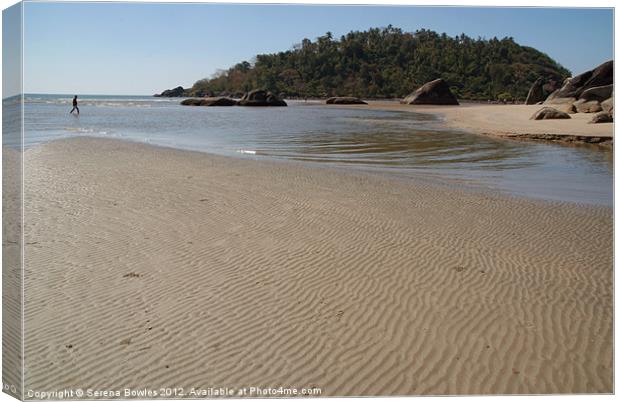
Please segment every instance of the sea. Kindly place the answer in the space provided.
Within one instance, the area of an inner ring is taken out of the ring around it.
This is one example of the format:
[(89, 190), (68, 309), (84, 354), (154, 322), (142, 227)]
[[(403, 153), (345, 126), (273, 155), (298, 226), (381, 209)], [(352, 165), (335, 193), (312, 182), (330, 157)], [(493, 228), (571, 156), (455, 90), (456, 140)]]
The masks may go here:
[[(79, 96), (80, 116), (70, 114), (72, 95), (26, 94), (23, 103), (24, 145), (27, 149), (55, 139), (83, 136), (104, 137), (242, 158), (292, 160), (310, 164), (322, 164), (344, 169), (358, 169), (411, 178), (423, 178), (448, 185), (452, 183), (537, 199), (609, 206), (613, 204), (613, 152), (603, 147), (588, 145), (574, 146), (509, 140), (482, 136), (443, 127), (438, 117), (429, 114), (330, 107), (317, 102), (288, 100), (289, 107), (203, 107), (181, 106), (179, 98), (158, 98), (150, 96), (131, 96), (87, 95)], [(3, 131), (8, 134), (19, 122), (19, 98), (5, 98), (3, 102)], [(3, 135), (3, 146), (19, 147), (19, 136)]]

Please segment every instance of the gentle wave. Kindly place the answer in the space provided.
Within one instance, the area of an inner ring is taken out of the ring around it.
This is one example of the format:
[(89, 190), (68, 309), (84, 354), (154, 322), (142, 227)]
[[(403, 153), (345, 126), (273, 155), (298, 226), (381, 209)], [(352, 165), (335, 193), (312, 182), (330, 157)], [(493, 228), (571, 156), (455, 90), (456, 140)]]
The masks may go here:
[(99, 130), (91, 128), (75, 127), (65, 127), (64, 130), (68, 132), (71, 132), (83, 134), (96, 134), (105, 135), (109, 133), (108, 131)]
[[(181, 102), (181, 98), (160, 98), (144, 96), (142, 97), (94, 97), (88, 96), (78, 97), (78, 102), (79, 106), (110, 107), (126, 107), (149, 108), (155, 105), (177, 104)], [(40, 104), (57, 105), (72, 106), (73, 96), (51, 96), (39, 95), (41, 96), (26, 95), (24, 98), (24, 105), (33, 105)], [(15, 102), (19, 103), (19, 98)]]

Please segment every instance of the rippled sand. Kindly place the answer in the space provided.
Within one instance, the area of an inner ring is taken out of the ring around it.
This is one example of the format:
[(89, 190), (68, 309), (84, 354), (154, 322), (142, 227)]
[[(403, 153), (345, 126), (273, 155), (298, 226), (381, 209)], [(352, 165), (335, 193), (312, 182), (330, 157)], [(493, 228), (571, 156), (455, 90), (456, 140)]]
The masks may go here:
[(26, 150), (25, 390), (76, 388), (108, 389), (174, 386), (189, 388), (260, 386), (321, 387), (323, 395), (376, 395), (612, 392), (612, 208), (529, 201), (415, 181), (296, 164), (229, 158), (102, 139), (69, 139)]

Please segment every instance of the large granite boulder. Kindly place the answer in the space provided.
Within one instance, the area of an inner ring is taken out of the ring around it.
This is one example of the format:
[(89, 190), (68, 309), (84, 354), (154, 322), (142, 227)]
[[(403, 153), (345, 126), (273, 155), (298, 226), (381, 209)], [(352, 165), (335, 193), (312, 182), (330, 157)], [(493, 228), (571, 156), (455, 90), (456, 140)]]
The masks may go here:
[(545, 98), (550, 94), (556, 90), (559, 89), (560, 86), (558, 81), (554, 79), (550, 79), (548, 82), (543, 85), (543, 90), (545, 94)]
[(262, 90), (255, 90), (248, 92), (236, 103), (240, 106), (287, 106), (286, 102), (280, 99), (276, 96), (270, 92)]
[(543, 92), (544, 79), (541, 77), (536, 80), (528, 92), (525, 103), (528, 105), (535, 104), (545, 99), (544, 90)]
[(587, 81), (583, 86), (581, 92), (589, 88), (608, 85), (613, 84), (614, 64), (613, 59), (602, 64), (592, 71), (591, 77)]
[(580, 99), (572, 104), (578, 113), (592, 113), (601, 112), (602, 108), (599, 101), (594, 100), (588, 101), (584, 99)]
[(604, 111), (610, 113), (612, 116), (613, 118), (613, 111), (614, 107), (613, 100), (613, 94), (612, 92), (612, 96), (608, 99), (600, 103), (603, 110)]
[(458, 105), (459, 103), (457, 99), (450, 89), (448, 85), (444, 80), (440, 78), (425, 84), (409, 95), (402, 100), (401, 103), (406, 104), (417, 104), (440, 105)]
[(559, 119), (570, 119), (571, 117), (566, 113), (558, 110), (551, 107), (544, 107), (539, 110), (530, 117), (530, 120)]
[(588, 101), (596, 101), (601, 102), (611, 97), (613, 92), (613, 84), (609, 84), (611, 85), (600, 86), (589, 88), (582, 92), (579, 98)]
[(565, 80), (561, 88), (555, 91), (546, 99), (545, 104), (569, 103), (575, 101), (581, 96), (583, 92), (591, 88), (610, 85), (613, 84), (613, 59), (602, 64), (596, 68)]
[(551, 93), (557, 89), (557, 81), (552, 79), (548, 80), (540, 76), (533, 84), (528, 92), (525, 103), (529, 105), (542, 103)]
[(153, 96), (160, 97), (179, 97), (186, 96), (186, 90), (181, 86), (179, 86), (173, 89), (164, 90), (161, 94), (157, 94)]
[(224, 97), (210, 97), (208, 98), (196, 98), (186, 99), (181, 102), (181, 105), (198, 106), (235, 106), (238, 102), (230, 98)]
[(196, 98), (192, 98), (181, 101), (180, 105), (196, 106), (200, 106), (200, 101), (201, 103), (202, 99)]
[(613, 122), (613, 118), (608, 112), (602, 111), (603, 112), (596, 113), (593, 117), (589, 123), (595, 124), (600, 123), (611, 123)]
[(565, 104), (558, 104), (553, 106), (556, 108), (556, 109), (569, 114), (573, 114), (577, 113), (574, 103), (567, 103)]
[(333, 97), (329, 98), (326, 100), (326, 104), (362, 104), (366, 105), (368, 103), (356, 97), (350, 97), (346, 96), (348, 97)]

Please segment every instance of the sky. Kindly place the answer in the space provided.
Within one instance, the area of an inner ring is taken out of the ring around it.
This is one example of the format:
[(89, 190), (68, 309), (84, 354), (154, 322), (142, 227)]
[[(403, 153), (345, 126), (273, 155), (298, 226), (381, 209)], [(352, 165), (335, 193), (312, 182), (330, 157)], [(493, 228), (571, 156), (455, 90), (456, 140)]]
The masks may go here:
[(24, 88), (26, 93), (99, 94), (149, 95), (180, 85), (188, 88), (196, 81), (259, 54), (288, 50), (304, 38), (314, 39), (330, 30), (336, 39), (350, 31), (392, 25), (411, 32), (423, 28), (454, 36), (463, 33), (472, 37), (512, 37), (520, 44), (534, 47), (550, 56), (575, 74), (588, 70), (613, 57), (613, 11), (609, 9), (432, 7), (406, 6), (346, 6), (141, 3), (71, 3), (25, 2), (24, 7)]
[(3, 10), (2, 21), (2, 36), (3, 40), (2, 47), (2, 57), (3, 61), (2, 72), (2, 78), (3, 84), (2, 86), (3, 98), (21, 93), (21, 66), (19, 62), (21, 55), (21, 5), (17, 4)]

